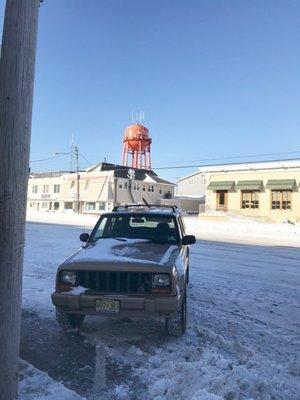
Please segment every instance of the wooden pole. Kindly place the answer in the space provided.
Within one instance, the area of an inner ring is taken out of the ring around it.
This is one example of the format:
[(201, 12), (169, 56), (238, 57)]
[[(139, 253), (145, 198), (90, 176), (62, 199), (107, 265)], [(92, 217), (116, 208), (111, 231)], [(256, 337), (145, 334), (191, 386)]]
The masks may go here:
[(20, 336), (21, 298), (24, 239), (28, 175), (29, 171), (29, 157), (34, 77), (37, 32), (39, 0), (7, 0), (6, 3), (0, 65), (0, 361), (0, 400), (13, 400), (17, 398), (19, 344)]

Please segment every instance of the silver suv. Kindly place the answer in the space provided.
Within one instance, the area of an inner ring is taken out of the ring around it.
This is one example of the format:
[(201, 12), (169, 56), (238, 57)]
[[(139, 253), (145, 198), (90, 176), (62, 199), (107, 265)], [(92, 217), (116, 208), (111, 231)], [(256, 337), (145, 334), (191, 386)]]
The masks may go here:
[(90, 235), (86, 233), (80, 234), (80, 240), (86, 243), (60, 265), (57, 272), (56, 287), (55, 291), (52, 295), (52, 301), (56, 308), (57, 320), (63, 328), (72, 328), (79, 327), (84, 319), (85, 315), (132, 317), (165, 317), (167, 330), (170, 335), (180, 336), (186, 331), (187, 288), (189, 277), (189, 245), (195, 243), (195, 237), (185, 234), (184, 222), (182, 216), (175, 206), (165, 207), (153, 205), (130, 205), (116, 207), (113, 212), (102, 214)]

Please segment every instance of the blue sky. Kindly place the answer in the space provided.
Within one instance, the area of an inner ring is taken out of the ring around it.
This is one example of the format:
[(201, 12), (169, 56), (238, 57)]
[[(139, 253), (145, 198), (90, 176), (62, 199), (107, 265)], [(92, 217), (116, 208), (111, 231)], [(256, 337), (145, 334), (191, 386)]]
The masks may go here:
[[(31, 154), (31, 160), (50, 157), (54, 151), (69, 151), (72, 134), (82, 154), (93, 163), (102, 161), (105, 157), (112, 162), (120, 162), (123, 129), (131, 122), (131, 108), (141, 108), (146, 112), (145, 125), (149, 128), (153, 140), (152, 160), (155, 167), (175, 163), (190, 164), (197, 160), (253, 154), (300, 151), (300, 2), (287, 0), (205, 0), (45, 0), (40, 11)], [(58, 160), (31, 164), (33, 171), (68, 169), (71, 164), (67, 156)], [(190, 173), (189, 169), (160, 171), (161, 176), (171, 179)], [(3, 18), (4, 1), (0, 0), (2, 14), (1, 23)], [(89, 164), (82, 159), (82, 168)]]

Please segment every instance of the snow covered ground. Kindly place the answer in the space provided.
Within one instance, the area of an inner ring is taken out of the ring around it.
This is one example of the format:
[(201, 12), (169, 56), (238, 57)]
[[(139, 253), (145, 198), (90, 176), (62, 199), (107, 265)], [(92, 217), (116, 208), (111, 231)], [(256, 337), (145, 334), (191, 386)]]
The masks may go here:
[[(300, 386), (299, 343), (300, 333), (299, 309), (300, 261), (300, 236), (299, 226), (280, 224), (265, 224), (246, 221), (234, 221), (230, 224), (202, 221), (194, 217), (186, 218), (187, 229), (201, 239), (192, 247), (190, 269), (189, 302), (189, 320), (187, 333), (181, 338), (171, 339), (166, 336), (163, 323), (159, 321), (121, 321), (102, 318), (87, 318), (83, 325), (82, 331), (73, 337), (66, 338), (60, 331), (56, 323), (50, 297), (54, 284), (57, 265), (76, 248), (80, 246), (78, 236), (84, 229), (78, 226), (92, 227), (95, 217), (88, 217), (89, 221), (82, 222), (81, 216), (72, 215), (60, 220), (64, 225), (44, 223), (27, 223), (27, 229), (24, 273), (23, 310), (23, 322), (21, 346), (21, 357), (38, 369), (21, 382), (21, 400), (27, 400), (31, 388), (36, 388), (40, 379), (42, 389), (40, 399), (53, 399), (44, 395), (43, 388), (54, 394), (58, 388), (51, 378), (74, 391), (62, 390), (59, 400), (77, 399), (74, 392), (87, 399), (192, 400), (299, 400)], [(57, 217), (51, 215), (48, 219), (44, 216), (44, 222), (55, 222)], [(265, 245), (258, 245), (262, 240)]]
[(300, 224), (295, 225), (286, 223), (268, 223), (255, 221), (248, 218), (234, 217), (227, 221), (215, 221), (203, 220), (195, 216), (190, 217), (185, 217), (185, 222), (189, 231), (194, 232), (199, 239), (209, 239), (227, 242), (244, 243), (250, 243), (262, 245), (265, 244), (292, 246), (300, 247)]
[(93, 227), (100, 215), (82, 214), (77, 214), (73, 212), (49, 212), (27, 211), (27, 221), (32, 222), (47, 223), (62, 224), (79, 226), (88, 227)]
[(51, 379), (47, 374), (43, 372), (38, 370), (31, 365), (21, 360), (20, 365), (19, 399), (20, 400), (32, 400), (36, 399), (43, 400), (56, 400), (60, 399), (67, 400), (82, 400), (82, 398), (74, 392), (68, 389), (62, 384)]

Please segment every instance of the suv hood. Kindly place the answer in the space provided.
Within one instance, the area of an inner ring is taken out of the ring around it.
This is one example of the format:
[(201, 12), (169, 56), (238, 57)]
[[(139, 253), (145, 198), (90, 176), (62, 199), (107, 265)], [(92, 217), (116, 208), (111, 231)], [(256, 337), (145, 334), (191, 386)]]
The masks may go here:
[(65, 264), (100, 262), (106, 261), (119, 263), (120, 262), (146, 264), (152, 264), (169, 266), (173, 266), (180, 250), (180, 246), (167, 244), (158, 244), (142, 239), (125, 239), (121, 241), (113, 238), (108, 238), (106, 239), (100, 239), (96, 242), (78, 250), (69, 257), (64, 263)]

